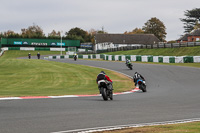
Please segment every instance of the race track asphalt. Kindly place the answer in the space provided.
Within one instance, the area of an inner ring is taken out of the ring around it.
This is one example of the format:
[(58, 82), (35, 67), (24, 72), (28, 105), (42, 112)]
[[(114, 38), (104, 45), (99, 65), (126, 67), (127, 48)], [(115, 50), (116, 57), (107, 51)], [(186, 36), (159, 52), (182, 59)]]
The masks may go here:
[(37, 99), (15, 100), (4, 100), (0, 101), (0, 133), (49, 133), (54, 132), (88, 128), (110, 126), (132, 124), (146, 123), (168, 121), (185, 119), (200, 118), (200, 69), (196, 68), (173, 66), (133, 63), (133, 70), (128, 69), (123, 62), (94, 61), (88, 60), (80, 60), (74, 61), (71, 59), (63, 59), (59, 60), (49, 60), (52, 61), (56, 61), (66, 63), (72, 63), (106, 68), (115, 70), (131, 76), (137, 71), (145, 77), (147, 85), (147, 93), (138, 92), (114, 96), (114, 101), (103, 101), (101, 96), (87, 97), (59, 98), (60, 99)]

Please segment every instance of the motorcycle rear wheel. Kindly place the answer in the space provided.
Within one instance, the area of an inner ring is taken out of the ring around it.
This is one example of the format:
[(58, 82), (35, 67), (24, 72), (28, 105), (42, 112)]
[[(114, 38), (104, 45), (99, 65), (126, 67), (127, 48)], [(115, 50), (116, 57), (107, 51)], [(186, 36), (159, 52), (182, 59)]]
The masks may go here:
[(141, 90), (144, 92), (146, 92), (146, 86), (142, 84), (141, 86)]
[(101, 87), (103, 88), (101, 88), (101, 93), (104, 100), (107, 101), (108, 100), (107, 91), (106, 93), (106, 88)]
[(110, 100), (113, 100), (113, 91), (111, 89), (109, 96)]

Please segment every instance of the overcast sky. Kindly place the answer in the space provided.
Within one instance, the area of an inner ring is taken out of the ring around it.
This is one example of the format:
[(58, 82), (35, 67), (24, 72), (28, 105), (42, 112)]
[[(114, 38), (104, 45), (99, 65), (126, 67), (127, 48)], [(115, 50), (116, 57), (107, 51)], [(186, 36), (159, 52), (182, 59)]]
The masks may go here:
[(189, 10), (200, 7), (200, 0), (1, 0), (0, 7), (0, 32), (11, 30), (20, 33), (22, 28), (27, 28), (35, 23), (37, 25), (41, 27), (46, 34), (51, 32), (53, 30), (66, 32), (70, 30), (71, 28), (78, 27), (88, 32), (91, 29), (99, 30), (103, 27), (106, 32), (111, 33), (123, 33), (126, 31), (131, 31), (136, 28), (142, 28), (147, 21), (153, 17), (155, 17), (162, 21), (166, 27), (167, 34), (166, 39), (168, 41), (177, 39), (184, 34), (183, 24), (180, 20), (180, 18), (184, 18), (184, 11)]

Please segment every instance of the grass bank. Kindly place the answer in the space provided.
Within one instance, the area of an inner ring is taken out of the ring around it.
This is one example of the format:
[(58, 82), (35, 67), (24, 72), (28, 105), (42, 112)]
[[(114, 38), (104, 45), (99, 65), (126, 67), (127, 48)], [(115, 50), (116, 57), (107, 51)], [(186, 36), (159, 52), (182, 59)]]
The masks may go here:
[[(58, 95), (62, 95), (85, 94), (98, 94), (97, 84), (95, 80), (97, 75), (102, 69), (80, 65), (71, 64), (48, 61), (44, 60), (32, 59), (15, 59), (18, 57), (23, 57), (23, 56), (27, 57), (29, 51), (6, 51), (2, 57), (0, 57), (0, 97), (15, 96), (39, 96)], [(133, 84), (132, 80), (120, 74), (110, 71), (104, 70), (114, 82), (114, 92), (120, 92), (130, 90), (133, 88)], [(58, 54), (58, 52), (39, 51), (41, 55)], [(38, 51), (31, 51), (31, 55), (36, 55)]]
[(100, 133), (187, 133), (185, 132), (190, 133), (200, 133), (200, 122), (193, 122), (189, 123), (179, 124), (167, 125), (151, 126), (142, 127), (132, 128), (125, 129), (121, 130), (108, 131), (102, 132)]
[(160, 55), (167, 56), (182, 56), (186, 55), (191, 56), (200, 56), (200, 46), (196, 46), (194, 47), (188, 47), (172, 48), (167, 48), (151, 49), (141, 49), (133, 50), (123, 51), (109, 52), (103, 54), (116, 55), (152, 55), (156, 56)]

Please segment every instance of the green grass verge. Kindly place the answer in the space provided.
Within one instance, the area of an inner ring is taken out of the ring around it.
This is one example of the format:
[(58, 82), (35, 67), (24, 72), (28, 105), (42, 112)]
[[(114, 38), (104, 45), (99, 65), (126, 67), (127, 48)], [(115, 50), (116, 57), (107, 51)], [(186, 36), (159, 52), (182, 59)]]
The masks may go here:
[(28, 53), (31, 53), (31, 56), (37, 56), (37, 53), (39, 52), (41, 56), (42, 55), (58, 55), (61, 53), (58, 51), (25, 51), (13, 50), (8, 50), (10, 51), (5, 51), (4, 54), (4, 56), (1, 56), (0, 59), (16, 59), (18, 57), (27, 57), (28, 59)]
[(125, 129), (121, 130), (108, 131), (102, 132), (100, 133), (187, 133), (185, 132), (190, 133), (200, 133), (200, 122), (193, 122), (189, 123), (179, 124), (167, 125), (151, 126), (142, 127), (132, 128)]
[(189, 47), (173, 48), (167, 48), (151, 49), (141, 49), (133, 50), (123, 51), (109, 52), (103, 54), (116, 55), (152, 55), (156, 56), (160, 55), (167, 56), (182, 56), (186, 55), (191, 56), (200, 56), (200, 46), (196, 46), (194, 47)]
[[(64, 63), (42, 60), (34, 59), (28, 60), (30, 59), (15, 59), (19, 57), (27, 56), (30, 51), (6, 51), (4, 55), (0, 59), (0, 97), (15, 96), (37, 96), (60, 95), (85, 94), (98, 94), (97, 84), (95, 80), (97, 75), (102, 69), (80, 65)], [(130, 90), (133, 88), (133, 81), (125, 76), (119, 74), (112, 71), (104, 70), (114, 82), (114, 92), (120, 92)], [(57, 54), (53, 52), (44, 51), (44, 52), (39, 51), (42, 55), (49, 54)], [(31, 53), (36, 55), (38, 51), (31, 51)]]

